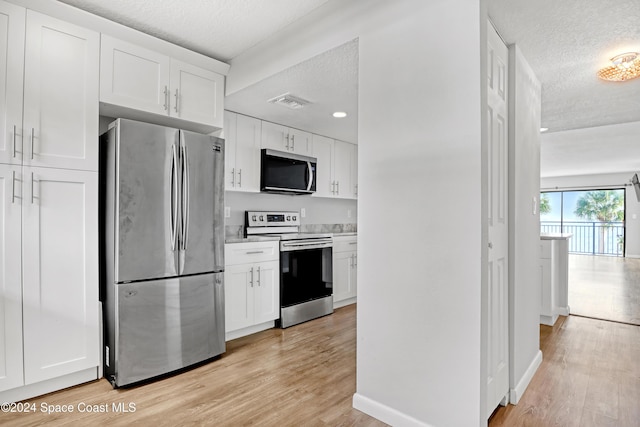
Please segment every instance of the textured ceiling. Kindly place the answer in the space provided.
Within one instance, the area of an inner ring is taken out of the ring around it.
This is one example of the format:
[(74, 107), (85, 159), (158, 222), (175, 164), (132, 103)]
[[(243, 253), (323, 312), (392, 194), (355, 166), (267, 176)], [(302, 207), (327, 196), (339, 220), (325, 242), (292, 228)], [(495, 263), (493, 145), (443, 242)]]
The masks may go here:
[[(226, 97), (225, 108), (252, 116), (342, 140), (357, 143), (358, 107), (357, 103), (358, 91), (358, 41), (354, 40), (308, 60)], [(282, 106), (268, 103), (267, 100), (287, 92), (311, 102), (302, 109), (292, 110)], [(331, 116), (334, 111), (343, 111), (349, 113), (346, 118), (337, 119)]]
[(640, 52), (640, 0), (487, 0), (490, 18), (507, 44), (517, 43), (542, 84), (542, 126), (550, 129), (541, 137), (541, 176), (546, 177), (640, 171), (640, 78), (625, 82), (604, 82), (595, 77), (597, 70), (610, 64), (609, 59), (617, 54), (630, 51)]
[(222, 61), (226, 62), (307, 13), (327, 2), (327, 0), (156, 0), (149, 1), (138, 0), (58, 0), (60, 1), (154, 36)]
[(549, 128), (550, 132), (634, 121), (640, 121), (640, 79), (621, 83), (600, 81), (596, 76), (597, 69), (609, 65), (609, 59), (619, 53), (630, 51), (640, 52), (640, 0), (488, 0), (490, 18), (507, 44), (517, 43), (542, 84), (542, 126)]
[[(640, 157), (635, 148), (640, 126), (619, 125), (640, 121), (640, 78), (623, 83), (603, 82), (596, 78), (596, 70), (607, 65), (612, 56), (627, 51), (640, 51), (640, 0), (487, 0), (489, 16), (507, 44), (517, 43), (542, 85), (542, 126), (550, 129), (542, 138), (541, 175), (548, 176), (619, 172), (640, 169), (631, 159)], [(327, 0), (65, 0), (61, 1), (217, 59), (227, 61), (259, 43), (302, 16), (323, 5)], [(357, 41), (338, 48), (284, 71), (227, 98), (226, 106), (232, 110), (349, 141), (355, 141), (357, 129)], [(266, 104), (266, 99), (288, 91), (314, 102), (311, 106), (297, 112)], [(327, 117), (328, 112), (345, 108), (350, 114), (346, 120), (338, 121)]]

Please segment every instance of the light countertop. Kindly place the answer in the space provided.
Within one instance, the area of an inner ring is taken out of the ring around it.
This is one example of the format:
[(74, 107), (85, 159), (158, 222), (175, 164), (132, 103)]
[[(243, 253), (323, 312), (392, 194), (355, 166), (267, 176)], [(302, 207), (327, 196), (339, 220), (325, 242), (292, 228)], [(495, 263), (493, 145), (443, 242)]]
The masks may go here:
[(572, 233), (541, 233), (540, 235), (540, 239), (543, 240), (566, 240), (572, 237)]

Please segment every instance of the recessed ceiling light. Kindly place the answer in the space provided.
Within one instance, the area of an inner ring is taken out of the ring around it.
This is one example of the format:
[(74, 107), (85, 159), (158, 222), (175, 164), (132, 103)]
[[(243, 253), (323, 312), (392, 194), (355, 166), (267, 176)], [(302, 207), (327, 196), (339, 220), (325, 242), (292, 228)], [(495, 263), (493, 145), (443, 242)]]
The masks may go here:
[(541, 127), (540, 130), (540, 132), (544, 132), (548, 131), (548, 128), (544, 127)]
[(342, 112), (338, 111), (333, 113), (333, 117), (338, 118), (343, 118), (347, 116), (347, 114), (346, 112)]

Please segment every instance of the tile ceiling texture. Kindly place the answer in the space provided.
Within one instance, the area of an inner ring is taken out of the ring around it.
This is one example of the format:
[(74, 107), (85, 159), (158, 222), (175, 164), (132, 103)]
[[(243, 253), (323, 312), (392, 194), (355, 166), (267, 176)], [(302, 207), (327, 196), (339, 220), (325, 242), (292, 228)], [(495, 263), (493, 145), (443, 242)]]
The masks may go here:
[[(550, 129), (541, 139), (541, 173), (543, 177), (569, 175), (640, 171), (640, 79), (621, 83), (599, 81), (596, 76), (597, 69), (608, 65), (611, 56), (628, 51), (640, 51), (640, 0), (487, 0), (489, 16), (507, 44), (517, 43), (542, 84), (542, 126)], [(142, 1), (119, 0), (59, 0), (76, 7), (226, 62), (264, 40), (297, 19), (325, 5), (339, 6), (336, 0), (168, 0)], [(230, 109), (347, 141), (357, 141), (357, 49), (349, 44), (318, 56), (227, 97), (226, 106)], [(295, 113), (283, 110), (280, 106), (266, 105), (266, 99), (288, 91), (312, 101), (312, 105)], [(330, 110), (345, 109), (344, 104), (356, 110), (344, 121), (327, 120), (326, 113)], [(325, 73), (313, 73), (314, 69), (323, 69)]]

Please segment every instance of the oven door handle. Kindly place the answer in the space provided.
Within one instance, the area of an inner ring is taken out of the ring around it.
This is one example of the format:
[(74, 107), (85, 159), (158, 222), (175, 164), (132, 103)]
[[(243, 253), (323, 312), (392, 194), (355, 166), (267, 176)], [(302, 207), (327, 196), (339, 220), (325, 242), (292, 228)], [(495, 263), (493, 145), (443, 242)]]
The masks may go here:
[(321, 248), (332, 247), (332, 239), (322, 240), (320, 241), (316, 240), (312, 242), (281, 242), (281, 251), (290, 251), (298, 249), (310, 249)]

